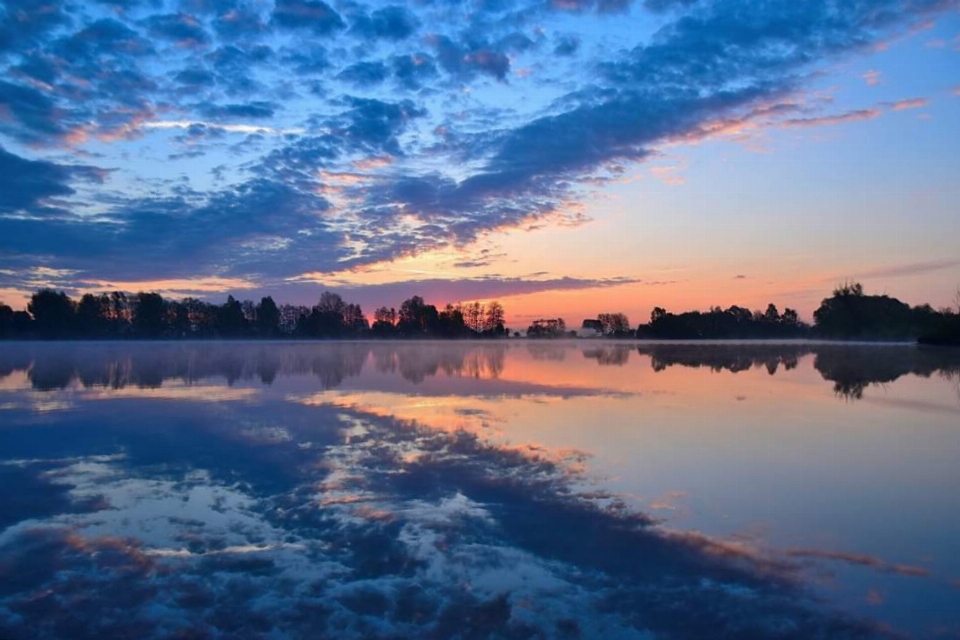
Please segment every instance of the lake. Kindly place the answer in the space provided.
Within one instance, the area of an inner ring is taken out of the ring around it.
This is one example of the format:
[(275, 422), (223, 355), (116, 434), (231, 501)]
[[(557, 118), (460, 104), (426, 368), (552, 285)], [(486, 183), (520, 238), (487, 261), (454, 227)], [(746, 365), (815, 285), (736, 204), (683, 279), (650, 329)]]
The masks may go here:
[(0, 343), (0, 637), (5, 638), (704, 638), (960, 638), (960, 352), (891, 345), (548, 342), (518, 340), (501, 342), (209, 343)]

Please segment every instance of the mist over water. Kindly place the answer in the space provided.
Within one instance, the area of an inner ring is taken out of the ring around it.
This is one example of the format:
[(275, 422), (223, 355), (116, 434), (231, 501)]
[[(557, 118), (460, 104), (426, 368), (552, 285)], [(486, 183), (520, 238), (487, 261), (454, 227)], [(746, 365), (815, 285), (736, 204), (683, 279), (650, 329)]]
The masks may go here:
[(960, 638), (960, 352), (903, 346), (513, 341), (509, 342), (239, 343), (9, 343), (0, 349), (0, 638), (318, 638)]

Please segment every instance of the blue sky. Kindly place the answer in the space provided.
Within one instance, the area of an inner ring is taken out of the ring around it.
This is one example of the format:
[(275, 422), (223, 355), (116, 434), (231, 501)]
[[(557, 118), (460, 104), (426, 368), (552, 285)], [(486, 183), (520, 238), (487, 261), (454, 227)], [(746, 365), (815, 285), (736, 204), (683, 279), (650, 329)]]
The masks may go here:
[(960, 17), (955, 0), (709, 2), (697, 0), (470, 0), (408, 3), (226, 0), (5, 1), (0, 26), (0, 298), (15, 304), (40, 284), (81, 291), (156, 289), (171, 295), (273, 295), (281, 301), (311, 302), (327, 287), (365, 304), (396, 304), (417, 291), (438, 302), (500, 297), (516, 322), (530, 315), (590, 315), (613, 305), (639, 319), (655, 304), (676, 308), (773, 302), (809, 312), (834, 284), (849, 277), (913, 303), (949, 304), (960, 281), (957, 144), (960, 140)]

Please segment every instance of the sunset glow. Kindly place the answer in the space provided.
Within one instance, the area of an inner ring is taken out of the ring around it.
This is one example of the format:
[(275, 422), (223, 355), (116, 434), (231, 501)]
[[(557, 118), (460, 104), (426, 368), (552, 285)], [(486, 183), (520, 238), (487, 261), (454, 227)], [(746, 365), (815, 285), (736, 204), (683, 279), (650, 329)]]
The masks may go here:
[(836, 284), (851, 279), (914, 304), (949, 305), (960, 280), (957, 151), (960, 130), (958, 39), (960, 16), (953, 1), (883, 0), (870, 10), (823, 3), (771, 2), (745, 16), (736, 2), (588, 2), (418, 3), (410, 6), (293, 0), (242, 3), (201, 1), (63, 3), (9, 0), (0, 32), (0, 181), (0, 300), (21, 308), (36, 287), (54, 287), (72, 295), (117, 289), (218, 300), (272, 295), (279, 303), (312, 304), (328, 289), (371, 310), (419, 294), (434, 303), (500, 299), (511, 327), (545, 315), (577, 322), (602, 311), (624, 311), (636, 324), (656, 305), (676, 310), (738, 304), (760, 309), (769, 302), (798, 309), (805, 320)]

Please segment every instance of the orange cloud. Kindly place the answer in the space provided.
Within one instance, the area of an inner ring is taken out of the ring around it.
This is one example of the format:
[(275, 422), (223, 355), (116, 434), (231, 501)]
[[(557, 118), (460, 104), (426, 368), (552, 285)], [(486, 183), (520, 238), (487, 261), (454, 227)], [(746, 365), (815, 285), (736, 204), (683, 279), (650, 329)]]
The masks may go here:
[(159, 293), (166, 296), (179, 297), (186, 295), (224, 292), (228, 290), (243, 290), (255, 288), (256, 284), (247, 280), (237, 278), (204, 277), (200, 278), (156, 280), (144, 281), (117, 281), (95, 280), (82, 281), (81, 291), (101, 291), (105, 289), (127, 291), (147, 291)]
[(910, 577), (926, 577), (930, 575), (930, 571), (924, 567), (889, 563), (874, 556), (849, 552), (815, 549), (808, 549), (796, 548), (783, 551), (785, 556), (798, 558), (821, 559), (845, 563), (853, 565), (875, 568), (882, 571)]

